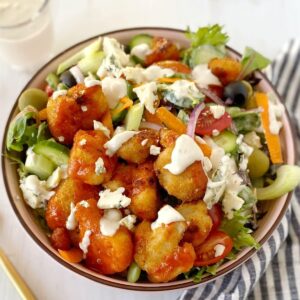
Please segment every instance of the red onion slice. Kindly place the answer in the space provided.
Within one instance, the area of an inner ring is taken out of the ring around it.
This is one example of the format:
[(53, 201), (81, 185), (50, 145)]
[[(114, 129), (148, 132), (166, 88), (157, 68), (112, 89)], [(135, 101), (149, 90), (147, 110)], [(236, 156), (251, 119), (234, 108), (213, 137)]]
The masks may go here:
[(140, 127), (141, 128), (152, 129), (158, 131), (162, 128), (164, 128), (161, 125), (150, 122), (141, 122)]
[(202, 88), (197, 85), (197, 87), (199, 90), (201, 92), (206, 96), (210, 98), (212, 100), (217, 104), (220, 105), (225, 106), (225, 105), (221, 98), (220, 98), (214, 93), (208, 89), (204, 88)]
[(187, 135), (192, 136), (190, 137), (194, 138), (195, 131), (198, 118), (201, 112), (205, 107), (205, 105), (203, 102), (197, 105), (196, 105), (190, 116), (187, 128)]
[(75, 67), (70, 68), (70, 70), (69, 70), (71, 74), (72, 74), (75, 79), (77, 83), (83, 83), (84, 81), (84, 77), (79, 67), (77, 66), (73, 66)]

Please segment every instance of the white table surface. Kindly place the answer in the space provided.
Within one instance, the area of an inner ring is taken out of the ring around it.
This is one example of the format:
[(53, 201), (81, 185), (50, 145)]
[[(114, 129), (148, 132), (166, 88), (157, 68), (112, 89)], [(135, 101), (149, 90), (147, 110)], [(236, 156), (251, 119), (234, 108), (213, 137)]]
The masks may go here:
[[(146, 0), (112, 0), (108, 1), (90, 0), (52, 0), (53, 16), (55, 35), (54, 54), (79, 41), (99, 33), (122, 28), (138, 26), (160, 26), (180, 28), (184, 29), (189, 24), (192, 28), (209, 23), (217, 22), (224, 25), (231, 38), (230, 45), (241, 51), (245, 45), (249, 45), (273, 59), (283, 43), (290, 38), (300, 37), (300, 18), (297, 18), (300, 10), (300, 0), (245, 0), (241, 1), (231, 0)], [(128, 292), (103, 286), (75, 274), (61, 266), (40, 249), (26, 233), (15, 216), (7, 198), (2, 179), (0, 185), (1, 196), (0, 221), (0, 244), (17, 269), (22, 275), (38, 299), (48, 300), (57, 299), (104, 299), (160, 300), (175, 299), (181, 292), (157, 293), (144, 293)], [(6, 119), (18, 93), (30, 78), (32, 74), (14, 71), (4, 62), (0, 62), (0, 137), (2, 141)], [(6, 300), (19, 299), (19, 296), (1, 269), (0, 271), (0, 299)]]

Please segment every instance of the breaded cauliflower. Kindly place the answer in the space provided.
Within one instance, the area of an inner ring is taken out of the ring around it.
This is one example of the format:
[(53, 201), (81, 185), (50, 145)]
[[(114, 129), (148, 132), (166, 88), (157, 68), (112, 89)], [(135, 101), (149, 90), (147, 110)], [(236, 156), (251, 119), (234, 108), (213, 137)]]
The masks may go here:
[(107, 182), (111, 179), (113, 172), (116, 166), (116, 156), (110, 157), (106, 155), (106, 150), (103, 145), (109, 140), (102, 131), (96, 130), (87, 131), (79, 130), (76, 134), (74, 138), (74, 143), (71, 151), (69, 163), (69, 167), (68, 171), (71, 178), (78, 179), (88, 184), (94, 185), (98, 185), (102, 183)]
[(157, 146), (159, 142), (159, 137), (158, 133), (154, 130), (150, 129), (141, 130), (137, 135), (135, 135), (121, 146), (117, 153), (118, 156), (128, 162), (139, 164), (144, 163), (150, 155), (150, 149), (151, 145)]
[(137, 166), (133, 173), (132, 182), (132, 188), (130, 196), (131, 200), (130, 208), (133, 213), (138, 217), (143, 220), (152, 220), (156, 219), (158, 211), (161, 205), (159, 198), (157, 187), (157, 180), (153, 168), (153, 162), (147, 162)]
[(93, 120), (100, 120), (108, 109), (108, 106), (105, 98), (100, 86), (95, 86), (87, 88), (83, 84), (79, 84), (68, 90), (67, 95), (56, 98), (57, 99), (49, 98), (47, 105), (47, 119), (50, 131), (53, 137), (60, 142), (69, 145), (73, 143), (74, 136), (79, 129), (89, 130), (93, 128)]
[(87, 251), (85, 262), (88, 267), (97, 271), (103, 274), (112, 274), (121, 272), (126, 270), (132, 261), (133, 257), (133, 244), (130, 232), (126, 227), (120, 226), (119, 228), (113, 236), (105, 236), (100, 233), (100, 220), (103, 215), (103, 211), (97, 208), (97, 202), (93, 199), (89, 199), (87, 208), (77, 203), (75, 216), (78, 222), (79, 233), (81, 241), (87, 229), (91, 231), (89, 239), (90, 242)]
[(212, 222), (211, 218), (208, 213), (206, 205), (203, 201), (198, 201), (196, 202), (188, 203), (184, 203), (178, 206), (176, 209), (185, 219), (188, 223), (188, 228), (184, 236), (184, 241), (192, 243), (194, 247), (200, 245), (206, 239), (210, 232), (212, 227)]
[(151, 223), (147, 221), (144, 221), (138, 225), (135, 232), (135, 250), (134, 258), (138, 265), (147, 272), (149, 280), (153, 282), (167, 282), (174, 279), (181, 273), (189, 271), (192, 267), (196, 256), (192, 245), (188, 243), (185, 243), (181, 246), (179, 246), (187, 226), (185, 222), (175, 222), (165, 226), (159, 227), (153, 231), (151, 228)]
[(188, 202), (200, 199), (204, 194), (206, 189), (207, 181), (207, 177), (203, 169), (202, 164), (199, 160), (195, 162), (184, 170), (181, 174), (175, 175), (168, 170), (163, 167), (171, 162), (171, 157), (174, 146), (171, 146), (166, 148), (163, 152), (161, 152), (154, 164), (154, 168), (160, 184), (166, 191), (167, 189), (168, 194), (176, 197), (184, 202)]

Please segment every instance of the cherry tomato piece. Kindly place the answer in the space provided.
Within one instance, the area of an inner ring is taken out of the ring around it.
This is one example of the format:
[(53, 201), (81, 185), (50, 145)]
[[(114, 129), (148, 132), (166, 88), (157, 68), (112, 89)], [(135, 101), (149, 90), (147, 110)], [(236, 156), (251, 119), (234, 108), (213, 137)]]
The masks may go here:
[(212, 220), (213, 224), (212, 229), (211, 227), (211, 232), (217, 230), (218, 230), (219, 227), (221, 223), (223, 215), (222, 209), (220, 204), (218, 203), (217, 203), (213, 205), (211, 209), (208, 210), (208, 212)]
[(47, 85), (45, 88), (45, 92), (47, 93), (48, 97), (51, 97), (54, 91), (50, 86), (51, 85)]
[(233, 246), (233, 242), (230, 236), (225, 233), (221, 231), (213, 231), (209, 236), (200, 246), (195, 249), (196, 255), (196, 260), (194, 264), (196, 266), (206, 266), (214, 264), (226, 257), (231, 251)]
[[(215, 94), (215, 95), (221, 99), (223, 98), (224, 90), (223, 86), (215, 85), (208, 85), (208, 90)], [(207, 96), (206, 96), (204, 100), (207, 103), (213, 102), (213, 100)]]
[(232, 121), (232, 120), (230, 116), (226, 111), (219, 119), (215, 119), (212, 113), (209, 108), (210, 107), (206, 107), (200, 114), (196, 125), (196, 131), (195, 129), (196, 134), (203, 135), (212, 135), (214, 130), (216, 130), (220, 132), (226, 129), (231, 125)]

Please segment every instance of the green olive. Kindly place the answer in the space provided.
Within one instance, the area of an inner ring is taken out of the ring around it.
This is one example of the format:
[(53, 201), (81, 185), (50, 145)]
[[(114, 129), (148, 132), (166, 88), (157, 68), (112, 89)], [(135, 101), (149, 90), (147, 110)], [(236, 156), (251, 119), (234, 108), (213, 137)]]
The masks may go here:
[(30, 105), (37, 109), (38, 110), (40, 110), (46, 107), (48, 99), (48, 94), (43, 91), (39, 89), (35, 88), (29, 88), (23, 92), (19, 98), (18, 102), (18, 106), (21, 111), (27, 106)]
[(269, 158), (268, 157), (264, 152), (259, 149), (254, 149), (254, 150), (250, 156), (249, 159), (248, 163), (249, 175), (252, 178), (256, 178), (261, 177), (268, 171), (270, 164)]

